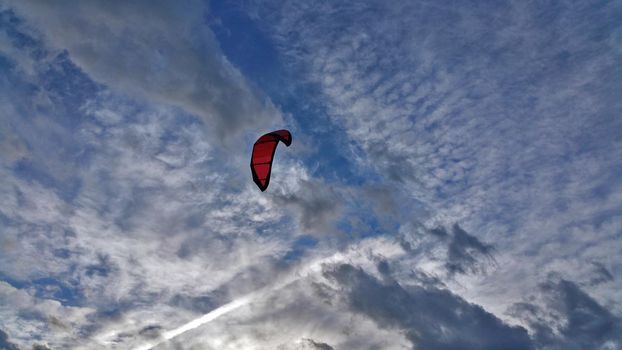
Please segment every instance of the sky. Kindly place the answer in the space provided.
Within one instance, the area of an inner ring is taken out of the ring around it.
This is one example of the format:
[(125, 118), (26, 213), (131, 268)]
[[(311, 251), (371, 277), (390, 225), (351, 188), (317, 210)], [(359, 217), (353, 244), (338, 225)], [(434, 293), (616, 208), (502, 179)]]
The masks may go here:
[[(78, 1), (0, 0), (0, 349), (228, 349), (329, 350), (335, 349), (500, 350), (622, 350), (622, 90), (622, 2), (618, 0), (396, 1), (192, 0)], [(253, 142), (262, 134), (278, 129), (289, 129), (294, 139), (290, 147), (278, 146), (268, 191), (262, 193), (252, 181), (249, 163)]]

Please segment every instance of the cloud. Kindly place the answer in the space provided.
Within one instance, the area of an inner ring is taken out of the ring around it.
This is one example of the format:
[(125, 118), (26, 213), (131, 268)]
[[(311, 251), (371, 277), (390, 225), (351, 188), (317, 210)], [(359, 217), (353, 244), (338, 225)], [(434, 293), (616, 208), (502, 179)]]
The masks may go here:
[(0, 307), (0, 314), (2, 314), (2, 327), (14, 337), (13, 342), (20, 344), (22, 348), (35, 342), (40, 343), (44, 341), (49, 344), (55, 343), (58, 348), (65, 348), (76, 345), (81, 337), (82, 328), (89, 323), (88, 319), (93, 315), (95, 310), (91, 308), (64, 305), (59, 301), (36, 295), (34, 288), (16, 288), (5, 282), (0, 282), (0, 299), (5, 301)]
[[(319, 342), (317, 342), (311, 339), (303, 339), (300, 341), (300, 345), (295, 349), (302, 350), (334, 350), (334, 348), (329, 345), (325, 343)], [(285, 348), (282, 349), (285, 350)]]
[(45, 345), (37, 344), (33, 345), (33, 346), (32, 350), (50, 350), (50, 348)]
[[(39, 52), (32, 76), (9, 66), (0, 65), (6, 79), (1, 81), (3, 109), (0, 115), (2, 130), (21, 142), (25, 151), (0, 167), (2, 201), (0, 205), (1, 278), (3, 299), (9, 302), (0, 309), (4, 328), (18, 339), (37, 339), (54, 348), (99, 348), (114, 344), (127, 344), (153, 334), (141, 331), (150, 325), (169, 329), (195, 316), (196, 310), (183, 310), (175, 297), (180, 295), (195, 303), (206, 297), (216, 300), (226, 299), (240, 287), (249, 288), (257, 281), (238, 277), (253, 266), (274, 260), (288, 251), (291, 238), (298, 234), (282, 221), (283, 212), (258, 195), (247, 178), (248, 166), (245, 160), (242, 174), (233, 158), (214, 150), (219, 143), (206, 136), (199, 121), (179, 109), (147, 104), (98, 85), (75, 64), (71, 54), (48, 52), (44, 43), (33, 39), (33, 47), (21, 45), (34, 33), (15, 30), (16, 23), (35, 23), (20, 17), (19, 10), (1, 23), (2, 32), (9, 32), (14, 50)], [(266, 233), (259, 238), (256, 233), (261, 225)]]
[(327, 277), (334, 280), (344, 288), (344, 292), (341, 296), (353, 311), (361, 313), (371, 318), (381, 327), (396, 327), (402, 330), (413, 343), (415, 348), (436, 349), (500, 349), (530, 349), (534, 348), (525, 329), (506, 325), (500, 320), (477, 305), (470, 304), (448, 291), (434, 288), (412, 287), (407, 289), (395, 282), (384, 284), (361, 269), (346, 263), (332, 267), (328, 267), (323, 274)]
[[(249, 295), (244, 295), (233, 298), (230, 303), (219, 303), (219, 307), (213, 310), (228, 309), (230, 304), (239, 306), (211, 320), (209, 324), (179, 335), (168, 343), (171, 347), (219, 349), (263, 349), (267, 348), (282, 349), (324, 349), (328, 346), (335, 348), (349, 348), (372, 349), (376, 348), (393, 349), (404, 348), (408, 343), (398, 331), (380, 328), (366, 317), (352, 313), (330, 292), (326, 294), (326, 287), (329, 291), (335, 286), (321, 275), (321, 266), (325, 263), (330, 264), (345, 260), (371, 266), (368, 253), (372, 249), (377, 253), (392, 259), (399, 251), (389, 240), (378, 238), (357, 244), (346, 250), (336, 254), (329, 250), (323, 250), (306, 259), (281, 270), (277, 278), (258, 289), (252, 290)], [(236, 303), (240, 300), (247, 301), (241, 305)]]
[(19, 350), (20, 348), (15, 344), (9, 341), (9, 337), (8, 336), (4, 331), (0, 330), (0, 349), (7, 350)]
[[(322, 181), (305, 179), (306, 167), (284, 156), (280, 166), (293, 187), (272, 191), (289, 197), (297, 206), (283, 206), (274, 198), (260, 194), (249, 180), (247, 154), (239, 148), (232, 151), (204, 133), (202, 123), (185, 111), (125, 95), (117, 85), (102, 86), (95, 82), (96, 74), (83, 66), (71, 51), (58, 53), (46, 46), (57, 39), (49, 38), (44, 42), (35, 41), (33, 50), (46, 53), (37, 59), (32, 77), (7, 67), (11, 82), (0, 86), (16, 96), (3, 94), (6, 108), (16, 113), (2, 113), (2, 123), (10, 126), (9, 132), (23, 143), (27, 152), (20, 158), (2, 165), (0, 191), (4, 199), (0, 205), (2, 253), (0, 257), (1, 278), (12, 282), (6, 286), (10, 306), (0, 309), (7, 331), (19, 339), (36, 339), (54, 348), (94, 349), (112, 347), (126, 347), (153, 339), (245, 293), (270, 284), (291, 262), (281, 262), (301, 233), (298, 227), (319, 231), (331, 226), (341, 204), (332, 203), (331, 208), (314, 217), (312, 212), (336, 198), (336, 190), (323, 191)], [(25, 23), (37, 29), (22, 36), (42, 35), (44, 26), (21, 12), (28, 4), (11, 14), (11, 23)], [(89, 12), (96, 3), (89, 3), (82, 9)], [(17, 86), (27, 92), (16, 94)], [(103, 16), (114, 23), (116, 17)], [(51, 28), (45, 35), (56, 35)], [(255, 98), (240, 94), (241, 99)], [(292, 223), (290, 216), (301, 219)]]
[(144, 1), (128, 3), (123, 1), (89, 1), (78, 4), (68, 1), (53, 4), (37, 1), (15, 1), (10, 4), (17, 14), (40, 32), (51, 47), (57, 50), (67, 50), (73, 62), (93, 79), (112, 88), (148, 98), (156, 102), (178, 106), (202, 118), (215, 139), (228, 144), (234, 143), (237, 138), (243, 136), (242, 132), (273, 126), (280, 121), (280, 113), (266, 98), (248, 84), (235, 67), (230, 64), (221, 52), (218, 44), (203, 19), (207, 10), (201, 1), (192, 1), (181, 4), (173, 4), (166, 1)]
[(462, 273), (462, 274), (470, 272), (472, 273), (479, 272), (483, 269), (478, 263), (479, 258), (483, 257), (488, 259), (492, 259), (492, 246), (481, 242), (476, 237), (469, 234), (465, 231), (456, 223), (453, 227), (453, 235), (449, 244), (447, 261), (446, 266), (447, 271), (451, 274)]
[(510, 309), (511, 313), (526, 321), (534, 333), (533, 337), (539, 349), (618, 349), (622, 344), (622, 319), (595, 300), (572, 281), (552, 277), (540, 285), (539, 303), (529, 302), (517, 303)]
[(592, 262), (593, 268), (593, 276), (589, 280), (589, 284), (592, 286), (613, 281), (614, 278), (610, 271), (602, 264), (597, 262)]
[(327, 235), (335, 232), (334, 226), (343, 209), (345, 199), (334, 186), (319, 181), (302, 179), (296, 185), (296, 187), (285, 191), (277, 191), (272, 195), (275, 205), (287, 207), (294, 207), (297, 215), (300, 227), (303, 232), (314, 233), (320, 235)]
[[(616, 97), (621, 91), (617, 17), (622, 11), (618, 3), (599, 6), (562, 1), (554, 5), (535, 2), (486, 2), (476, 6), (443, 2), (416, 2), (381, 1), (304, 4), (293, 1), (251, 1), (248, 11), (269, 34), (300, 85), (313, 86), (313, 97), (331, 121), (345, 132), (361, 169), (372, 169), (370, 178), (378, 178), (401, 204), (417, 202), (425, 209), (417, 219), (427, 227), (447, 227), (457, 222), (467, 232), (477, 232), (477, 242), (464, 251), (457, 242), (450, 251), (456, 262), (457, 281), (449, 286), (467, 300), (483, 305), (499, 316), (505, 307), (532, 290), (551, 271), (561, 272), (571, 280), (584, 281), (593, 276), (591, 261), (606, 261), (614, 277), (619, 271), (619, 232), (612, 228), (622, 223), (616, 213), (620, 211), (620, 163), (622, 148), (618, 135), (622, 129), (619, 117), (622, 106)], [(458, 273), (474, 266), (462, 264), (486, 250), (482, 244), (494, 246), (497, 264), (484, 275)], [(598, 285), (597, 300), (617, 300), (620, 283), (616, 280)], [(400, 231), (406, 231), (410, 221), (399, 219)]]
[[(453, 224), (450, 230), (443, 226), (439, 226), (432, 228), (426, 228), (423, 224), (416, 223), (402, 226), (400, 232), (400, 240), (405, 250), (412, 254), (412, 258), (420, 261), (419, 265), (428, 265), (429, 272), (419, 271), (424, 279), (428, 273), (437, 274), (443, 274), (449, 281), (459, 277), (478, 276), (485, 276), (487, 272), (493, 271), (498, 267), (494, 256), (496, 252), (492, 244), (484, 243), (477, 237), (468, 233), (457, 223)], [(427, 263), (421, 263), (422, 258)]]

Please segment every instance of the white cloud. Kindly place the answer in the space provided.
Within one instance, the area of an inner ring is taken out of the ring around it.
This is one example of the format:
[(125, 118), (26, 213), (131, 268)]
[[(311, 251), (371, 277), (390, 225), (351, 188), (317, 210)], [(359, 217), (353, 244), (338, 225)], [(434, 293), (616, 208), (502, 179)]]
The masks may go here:
[(201, 1), (190, 1), (182, 4), (163, 1), (142, 1), (129, 3), (124, 1), (91, 1), (78, 3), (66, 1), (52, 3), (39, 1), (13, 1), (10, 6), (31, 26), (37, 29), (55, 50), (68, 50), (71, 60), (94, 79), (115, 89), (146, 97), (153, 101), (181, 107), (203, 119), (211, 132), (211, 136), (226, 144), (230, 144), (245, 131), (274, 126), (281, 122), (280, 112), (266, 98), (249, 86), (242, 75), (225, 58), (204, 19), (207, 10)]
[[(621, 149), (613, 138), (619, 126), (607, 113), (619, 111), (603, 88), (617, 86), (604, 75), (617, 59), (578, 29), (565, 32), (565, 22), (580, 10), (590, 17), (582, 25), (608, 9), (561, 9), (557, 15), (531, 3), (480, 7), (446, 7), (442, 3), (322, 5), (280, 2), (267, 19), (288, 64), (318, 88), (332, 121), (346, 130), (361, 169), (374, 169), (382, 182), (361, 187), (325, 182), (296, 158), (296, 150), (280, 147), (269, 193), (261, 195), (249, 180), (248, 155), (258, 125), (282, 123), (280, 112), (225, 59), (203, 19), (203, 3), (133, 2), (15, 2), (11, 4), (32, 33), (40, 33), (51, 48), (68, 50), (67, 56), (51, 50), (46, 58), (11, 72), (11, 81), (2, 81), (3, 90), (13, 84), (21, 89), (3, 99), (0, 149), (10, 156), (0, 169), (2, 272), (17, 284), (3, 284), (9, 303), (0, 313), (6, 319), (0, 327), (27, 347), (36, 333), (53, 348), (125, 348), (146, 343), (239, 297), (260, 291), (260, 296), (206, 325), (189, 331), (161, 347), (232, 349), (365, 348), (404, 349), (444, 339), (453, 344), (468, 333), (488, 330), (435, 319), (427, 304), (442, 300), (438, 309), (451, 318), (477, 319), (527, 345), (526, 332), (509, 324), (535, 325), (524, 318), (504, 312), (553, 271), (587, 289), (598, 307), (619, 308), (619, 215), (621, 200), (616, 170)], [(284, 262), (299, 234), (311, 234), (320, 240), (316, 247)], [(303, 277), (292, 275), (295, 268), (333, 254), (337, 259)], [(440, 238), (429, 233), (431, 227), (450, 227), (457, 221), (465, 233), (447, 232)], [(62, 287), (76, 292), (75, 307), (59, 303)], [(598, 263), (614, 278), (592, 284)], [(372, 238), (346, 248), (361, 235), (377, 235), (381, 229), (396, 237)], [(0, 53), (21, 62), (26, 53), (12, 46)], [(45, 72), (79, 84), (53, 86)], [(488, 243), (494, 245), (496, 265), (487, 265)], [(447, 273), (449, 263), (466, 264), (460, 273)], [(389, 296), (409, 305), (396, 313)], [(37, 285), (33, 280), (45, 276), (59, 282)], [(459, 306), (464, 313), (457, 316), (446, 305)], [(337, 225), (349, 224), (354, 232), (341, 232)], [(36, 92), (24, 93), (28, 84), (41, 88)], [(469, 346), (494, 347), (494, 340)], [(379, 230), (364, 220), (378, 219)], [(553, 17), (543, 23), (536, 14)], [(106, 86), (94, 87), (88, 77)], [(418, 214), (430, 213), (423, 224)], [(23, 316), (36, 311), (35, 319)]]
[[(251, 182), (248, 165), (249, 147), (232, 149), (204, 133), (204, 126), (219, 128), (218, 119), (229, 124), (227, 113), (237, 113), (247, 119), (233, 122), (233, 131), (222, 136), (247, 142), (244, 132), (258, 120), (245, 110), (230, 111), (217, 104), (209, 105), (213, 111), (202, 111), (203, 121), (191, 118), (187, 112), (197, 113), (183, 95), (171, 103), (187, 110), (122, 95), (126, 84), (137, 84), (132, 89), (144, 88), (150, 98), (163, 92), (153, 90), (128, 72), (113, 72), (102, 79), (102, 62), (90, 63), (72, 49), (77, 32), (60, 39), (66, 29), (58, 22), (43, 24), (30, 17), (37, 11), (24, 15), (25, 21), (44, 34), (53, 45), (69, 45), (69, 56), (46, 57), (36, 62), (36, 74), (27, 77), (17, 70), (11, 71), (14, 87), (3, 83), (2, 88), (12, 92), (12, 98), (5, 97), (2, 118), (3, 134), (14, 135), (15, 140), (2, 145), (24, 144), (22, 153), (16, 152), (0, 169), (2, 175), (0, 212), (3, 225), (0, 233), (2, 276), (15, 284), (6, 286), (24, 294), (28, 290), (33, 304), (77, 305), (75, 310), (88, 310), (88, 317), (77, 318), (70, 324), (71, 332), (55, 332), (45, 320), (53, 317), (64, 322), (55, 312), (26, 305), (18, 310), (9, 302), (1, 314), (5, 320), (0, 327), (24, 346), (31, 346), (34, 339), (40, 339), (54, 348), (85, 348), (123, 347), (134, 341), (142, 341), (163, 329), (170, 329), (240, 294), (268, 284), (283, 267), (277, 263), (300, 233), (298, 223), (286, 219), (303, 209), (288, 208), (274, 198), (260, 193)], [(305, 165), (294, 162), (284, 150), (276, 171), (272, 187), (284, 196), (296, 195), (308, 178)], [(249, 105), (253, 111), (268, 117), (262, 121), (279, 121), (275, 108), (257, 102), (257, 93), (246, 89), (242, 77), (219, 82), (204, 75), (205, 83), (236, 93), (243, 103), (227, 100), (229, 106)], [(100, 19), (104, 36), (108, 24), (116, 31), (126, 23), (109, 14)], [(198, 51), (178, 54), (201, 55), (227, 66), (221, 53)], [(94, 87), (86, 74), (107, 83), (110, 87)], [(197, 90), (197, 99), (213, 96), (214, 91)], [(15, 89), (29, 85), (38, 87), (34, 93)], [(47, 7), (43, 4), (20, 4), (17, 16), (30, 5)], [(95, 3), (84, 4), (83, 11), (95, 11)], [(43, 321), (22, 316), (35, 311)], [(95, 29), (84, 28), (84, 35), (94, 34)], [(136, 28), (138, 35), (147, 35), (144, 28)], [(209, 68), (220, 74), (222, 66)], [(83, 21), (69, 16), (66, 21)], [(132, 64), (141, 60), (127, 57)], [(77, 62), (84, 72), (74, 69)], [(127, 74), (122, 80), (114, 74)], [(143, 54), (130, 51), (127, 56)], [(166, 22), (158, 30), (167, 30)]]
[[(317, 87), (328, 114), (364, 152), (357, 160), (374, 166), (380, 175), (425, 204), (431, 214), (424, 222), (427, 227), (458, 223), (482, 241), (494, 244), (498, 265), (485, 275), (460, 276), (448, 282), (452, 289), (503, 317), (503, 311), (541, 281), (549, 271), (557, 271), (575, 280), (590, 280), (590, 261), (602, 261), (619, 274), (622, 262), (614, 250), (622, 248), (618, 231), (607, 228), (619, 221), (613, 213), (620, 212), (619, 185), (621, 145), (617, 136), (622, 128), (618, 117), (621, 107), (615, 94), (622, 92), (620, 81), (611, 75), (619, 71), (620, 58), (606, 39), (616, 25), (611, 13), (621, 13), (614, 3), (601, 7), (563, 2), (554, 8), (535, 2), (488, 3), (477, 6), (422, 2), (412, 3), (384, 2), (307, 4), (261, 1), (249, 10), (273, 35), (283, 56), (287, 58), (298, 78)], [(614, 301), (621, 282), (616, 279), (597, 292), (600, 302)]]
[(3, 316), (0, 327), (11, 329), (10, 334), (16, 343), (27, 343), (35, 339), (40, 339), (41, 334), (46, 334), (45, 340), (67, 347), (80, 339), (81, 335), (76, 327), (87, 322), (88, 317), (95, 312), (94, 308), (65, 306), (56, 300), (42, 299), (35, 297), (25, 290), (15, 288), (4, 282), (0, 282), (0, 312)]

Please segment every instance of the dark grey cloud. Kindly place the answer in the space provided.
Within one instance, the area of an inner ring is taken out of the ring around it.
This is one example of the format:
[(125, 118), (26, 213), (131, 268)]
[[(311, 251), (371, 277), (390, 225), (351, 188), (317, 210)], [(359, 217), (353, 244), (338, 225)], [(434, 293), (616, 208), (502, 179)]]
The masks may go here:
[(516, 303), (509, 311), (510, 314), (527, 322), (533, 333), (533, 338), (539, 349), (555, 350), (570, 349), (619, 349), (622, 345), (622, 319), (612, 313), (609, 309), (598, 302), (572, 281), (552, 278), (539, 286), (543, 299), (542, 305), (531, 302)]
[[(21, 348), (15, 344), (12, 343), (7, 340), (8, 338), (7, 334), (1, 330), (0, 331), (0, 350), (20, 350)], [(32, 346), (32, 350), (51, 350), (51, 348), (46, 345), (42, 344), (35, 344)]]
[(416, 348), (434, 350), (467, 349), (490, 350), (507, 349), (526, 350), (534, 348), (526, 330), (520, 327), (510, 326), (477, 305), (471, 304), (449, 291), (432, 287), (404, 287), (396, 282), (383, 283), (361, 269), (348, 264), (344, 264), (325, 268), (324, 275), (328, 278), (337, 282), (343, 289), (343, 294), (337, 297), (342, 297), (352, 310), (370, 317), (381, 327), (402, 329)]
[(2, 330), (0, 330), (0, 350), (20, 350), (20, 348), (15, 344), (9, 341), (9, 337), (7, 333)]
[(453, 235), (449, 244), (448, 253), (448, 260), (446, 267), (450, 274), (461, 273), (476, 272), (481, 271), (481, 267), (478, 267), (478, 262), (481, 258), (488, 259), (492, 259), (492, 246), (481, 242), (478, 238), (468, 233), (457, 224), (455, 224), (452, 229)]
[(597, 262), (592, 262), (593, 268), (592, 276), (589, 279), (588, 283), (592, 286), (598, 285), (604, 283), (610, 282), (614, 280), (614, 278), (610, 271), (601, 263)]
[[(31, 17), (72, 7), (70, 3), (60, 3), (58, 8), (35, 2), (17, 2), (14, 9), (0, 13), (0, 37), (6, 34), (20, 37), (10, 44), (25, 52), (23, 42), (30, 42), (30, 35), (47, 38), (31, 49), (39, 55), (34, 74), (24, 75), (4, 62), (5, 46), (0, 46), (1, 73), (0, 87), (11, 94), (0, 94), (0, 144), (8, 133), (27, 144), (24, 154), (0, 165), (0, 218), (3, 227), (0, 233), (0, 270), (14, 285), (0, 281), (0, 299), (7, 300), (7, 307), (0, 306), (2, 325), (16, 339), (35, 339), (56, 348), (86, 347), (94, 348), (106, 341), (127, 346), (136, 339), (149, 337), (139, 332), (149, 326), (162, 310), (177, 310), (157, 324), (165, 330), (175, 327), (197, 312), (210, 309), (204, 295), (218, 295), (211, 290), (230, 280), (246, 265), (261, 264), (261, 257), (287, 248), (287, 244), (272, 236), (268, 245), (254, 235), (257, 219), (249, 219), (254, 213), (264, 211), (254, 194), (243, 193), (248, 167), (245, 161), (244, 174), (219, 160), (215, 166), (208, 161), (221, 155), (209, 153), (218, 140), (206, 136), (201, 123), (177, 108), (163, 108), (129, 96), (121, 96), (117, 85), (98, 78), (98, 74), (124, 74), (129, 72), (95, 72), (107, 62), (86, 62), (81, 54), (54, 52), (66, 38), (56, 37), (64, 28), (49, 28)], [(114, 45), (115, 30), (127, 25), (128, 42), (147, 34), (146, 45), (154, 44), (161, 30), (172, 35), (167, 21), (183, 22), (185, 17), (175, 17), (174, 7), (144, 1), (145, 10), (118, 2), (118, 13), (109, 13), (116, 3), (84, 2), (67, 22), (68, 26), (85, 25), (84, 32), (74, 28), (76, 35), (95, 36), (85, 40), (84, 45)], [(239, 124), (223, 112), (203, 111), (208, 125), (232, 129), (227, 138), (240, 131)], [(217, 57), (204, 63), (226, 62), (219, 52), (208, 45), (193, 54)], [(155, 49), (138, 46), (127, 48), (112, 65), (120, 64), (138, 51)], [(239, 100), (256, 99), (253, 92), (245, 96), (243, 78), (230, 82), (241, 86)], [(262, 101), (252, 113), (241, 113), (251, 125), (264, 106)], [(180, 257), (174, 253), (183, 250), (179, 245), (192, 240), (187, 245), (197, 248)], [(17, 23), (31, 29), (28, 33), (12, 31)], [(202, 3), (197, 3), (196, 20), (202, 23)], [(150, 34), (141, 31), (140, 22), (154, 27)], [(229, 84), (204, 75), (205, 83)], [(244, 288), (251, 289), (255, 279), (242, 279)], [(175, 51), (170, 41), (165, 51), (173, 55), (185, 53)], [(209, 121), (213, 117), (236, 125), (221, 125)], [(147, 320), (141, 315), (149, 307), (155, 316)], [(164, 75), (179, 71), (172, 66), (162, 70)], [(100, 24), (101, 33), (95, 34), (90, 26)], [(225, 190), (220, 179), (229, 171)], [(156, 25), (158, 15), (153, 13), (162, 10), (162, 22)], [(91, 79), (110, 84), (108, 90)], [(146, 16), (137, 21), (127, 19), (135, 15)], [(175, 300), (174, 295), (183, 295), (187, 300)], [(225, 93), (228, 102), (237, 99)], [(235, 75), (234, 69), (220, 72)], [(182, 37), (189, 32), (173, 34)]]
[(90, 277), (94, 275), (102, 277), (106, 277), (117, 267), (112, 263), (109, 255), (103, 254), (97, 254), (97, 262), (93, 264), (86, 266), (86, 270), (85, 272), (88, 277)]
[(35, 346), (34, 344), (32, 350), (51, 350), (48, 346), (39, 344), (35, 344)]
[(143, 328), (139, 331), (139, 335), (140, 335), (146, 338), (156, 338), (160, 336), (162, 331), (162, 327), (159, 325), (150, 325)]
[(459, 224), (454, 224), (450, 232), (444, 227), (438, 227), (428, 230), (431, 235), (447, 242), (448, 246), (445, 267), (449, 275), (475, 273), (484, 272), (488, 263), (494, 262), (493, 255), (494, 249), (492, 245), (481, 242), (477, 237), (470, 234), (460, 227)]
[(299, 346), (298, 350), (334, 350), (334, 348), (327, 344), (326, 343), (318, 342), (312, 339), (306, 339), (306, 338), (301, 341), (300, 348)]
[(170, 304), (178, 308), (182, 308), (193, 311), (202, 313), (206, 313), (225, 303), (223, 300), (226, 299), (221, 296), (218, 296), (218, 293), (214, 292), (208, 295), (198, 296), (190, 295), (178, 294), (172, 297), (170, 301)]

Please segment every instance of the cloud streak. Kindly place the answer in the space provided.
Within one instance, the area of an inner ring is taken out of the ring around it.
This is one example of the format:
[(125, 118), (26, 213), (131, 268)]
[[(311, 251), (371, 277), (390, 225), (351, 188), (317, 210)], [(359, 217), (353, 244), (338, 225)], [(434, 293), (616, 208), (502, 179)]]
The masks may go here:
[[(237, 297), (232, 301), (221, 306), (197, 318), (192, 320), (177, 328), (162, 333), (161, 338), (157, 341), (144, 344), (134, 348), (134, 350), (149, 350), (165, 342), (173, 339), (183, 334), (196, 328), (200, 327), (242, 307), (269, 293), (282, 288), (294, 282), (310, 272), (317, 271), (322, 261), (322, 259), (295, 273), (290, 273), (287, 277), (281, 278), (273, 284), (243, 296)], [(336, 258), (332, 257), (323, 261), (333, 260)]]
[(178, 336), (182, 335), (184, 333), (196, 328), (204, 325), (228, 313), (236, 310), (236, 309), (245, 305), (252, 301), (254, 295), (246, 295), (248, 296), (241, 297), (231, 302), (221, 306), (210, 312), (181, 326), (177, 328), (163, 333), (161, 341), (151, 343), (135, 347), (134, 350), (149, 350), (157, 346), (165, 341), (173, 339)]

